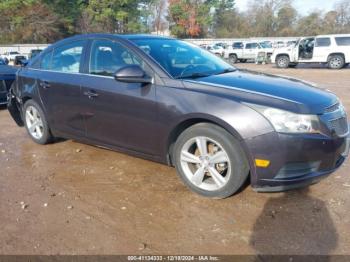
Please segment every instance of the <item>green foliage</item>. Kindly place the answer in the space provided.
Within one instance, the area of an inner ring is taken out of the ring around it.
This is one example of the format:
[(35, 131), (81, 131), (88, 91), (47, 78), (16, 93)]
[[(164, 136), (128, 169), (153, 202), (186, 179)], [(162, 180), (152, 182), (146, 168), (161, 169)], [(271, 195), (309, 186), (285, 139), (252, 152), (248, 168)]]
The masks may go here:
[(163, 30), (168, 23), (164, 20), (168, 19), (171, 32), (174, 36), (182, 38), (195, 37), (220, 37), (233, 38), (242, 37), (295, 36), (350, 32), (350, 0), (337, 0), (333, 10), (326, 13), (315, 11), (302, 17), (292, 5), (293, 0), (250, 0), (248, 10), (240, 13), (235, 7), (235, 0), (166, 0), (119, 0), (0, 0), (0, 43), (52, 43), (59, 39), (79, 33), (99, 32), (114, 33), (135, 33), (147, 32), (156, 25), (155, 31)]

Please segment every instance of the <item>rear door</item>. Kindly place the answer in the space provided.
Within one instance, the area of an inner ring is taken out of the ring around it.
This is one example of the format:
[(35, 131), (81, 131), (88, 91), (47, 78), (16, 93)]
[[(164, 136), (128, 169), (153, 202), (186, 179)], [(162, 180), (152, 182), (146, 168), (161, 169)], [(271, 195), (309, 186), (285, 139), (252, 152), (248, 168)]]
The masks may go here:
[(258, 45), (257, 43), (247, 43), (245, 47), (245, 48), (243, 56), (244, 59), (255, 59), (257, 55), (259, 46)]
[(87, 44), (87, 40), (81, 40), (72, 42), (58, 47), (45, 55), (41, 62), (41, 68), (37, 72), (37, 79), (40, 95), (51, 127), (57, 131), (66, 135), (81, 136), (85, 136), (85, 131), (83, 119), (81, 112), (81, 85), (83, 76), (80, 74), (82, 63), (83, 54)]
[(83, 113), (85, 121), (87, 133), (87, 138), (101, 145), (110, 146), (115, 146), (150, 154), (157, 152), (157, 139), (156, 87), (152, 84), (130, 83), (119, 82), (114, 79), (114, 75), (117, 70), (125, 66), (134, 64), (140, 66), (151, 76), (154, 74), (144, 61), (135, 53), (117, 41), (106, 39), (95, 39), (91, 43), (88, 68), (86, 68), (87, 74), (82, 84), (82, 88), (84, 109)]
[(327, 62), (328, 56), (330, 54), (331, 50), (331, 38), (329, 37), (318, 37), (317, 39), (316, 37), (315, 43), (313, 55), (313, 59), (312, 57), (313, 62)]

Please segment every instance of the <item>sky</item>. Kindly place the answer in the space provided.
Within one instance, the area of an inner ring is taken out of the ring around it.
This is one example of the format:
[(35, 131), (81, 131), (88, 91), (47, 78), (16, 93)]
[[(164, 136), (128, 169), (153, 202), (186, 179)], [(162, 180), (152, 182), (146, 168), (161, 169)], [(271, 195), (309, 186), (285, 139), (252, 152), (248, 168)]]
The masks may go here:
[[(316, 9), (322, 10), (323, 11), (327, 11), (332, 10), (332, 9), (337, 1), (338, 0), (294, 0), (293, 6), (297, 9), (299, 13), (305, 15)], [(236, 6), (240, 11), (243, 11), (247, 9), (247, 7), (249, 0), (235, 0)]]

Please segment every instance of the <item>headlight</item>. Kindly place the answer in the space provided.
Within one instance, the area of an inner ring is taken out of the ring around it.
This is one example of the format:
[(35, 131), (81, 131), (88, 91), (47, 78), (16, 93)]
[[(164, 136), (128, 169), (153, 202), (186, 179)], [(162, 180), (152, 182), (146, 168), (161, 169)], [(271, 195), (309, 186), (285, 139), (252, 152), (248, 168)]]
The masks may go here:
[(256, 110), (265, 116), (270, 122), (273, 126), (277, 132), (286, 133), (320, 133), (320, 124), (319, 119), (317, 115), (297, 114), (291, 112), (273, 108), (257, 105), (250, 105)]

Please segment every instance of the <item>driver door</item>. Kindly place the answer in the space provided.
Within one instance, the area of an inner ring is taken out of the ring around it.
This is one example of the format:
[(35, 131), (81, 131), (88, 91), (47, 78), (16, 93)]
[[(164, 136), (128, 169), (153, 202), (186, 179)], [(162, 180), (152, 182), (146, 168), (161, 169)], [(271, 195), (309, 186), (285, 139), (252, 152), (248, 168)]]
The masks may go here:
[(157, 133), (157, 117), (156, 106), (155, 85), (151, 84), (131, 83), (119, 82), (115, 80), (114, 75), (116, 71), (124, 66), (133, 64), (140, 65), (151, 77), (153, 73), (145, 63), (133, 52), (123, 45), (118, 42), (106, 39), (92, 40), (90, 50), (88, 70), (82, 89), (84, 108), (83, 114), (86, 127), (86, 134), (87, 138), (102, 146), (120, 147), (150, 154), (155, 154), (157, 147), (156, 139)]

